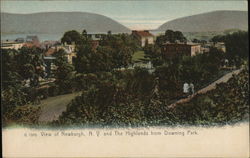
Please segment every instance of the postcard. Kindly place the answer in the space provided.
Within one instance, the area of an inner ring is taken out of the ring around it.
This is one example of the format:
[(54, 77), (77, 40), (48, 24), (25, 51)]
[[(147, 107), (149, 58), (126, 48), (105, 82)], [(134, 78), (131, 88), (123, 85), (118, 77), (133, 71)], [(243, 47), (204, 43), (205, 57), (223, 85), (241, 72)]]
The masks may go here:
[(7, 158), (56, 157), (212, 157), (249, 157), (249, 48), (248, 25), (248, 2), (244, 0), (231, 1), (189, 0), (184, 1), (118, 0), (98, 0), (94, 1), (82, 0), (2, 0), (1, 5), (1, 73), (2, 133), (3, 157)]

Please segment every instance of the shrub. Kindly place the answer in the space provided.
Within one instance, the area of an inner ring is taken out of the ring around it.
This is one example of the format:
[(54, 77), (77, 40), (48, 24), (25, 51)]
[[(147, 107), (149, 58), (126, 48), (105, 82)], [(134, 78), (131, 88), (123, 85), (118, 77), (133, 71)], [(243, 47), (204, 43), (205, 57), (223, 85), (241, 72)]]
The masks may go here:
[(41, 109), (40, 107), (36, 107), (31, 105), (25, 105), (23, 106), (17, 106), (11, 110), (7, 111), (3, 117), (3, 123), (6, 125), (12, 124), (27, 125), (31, 125), (38, 124), (38, 120), (40, 115)]

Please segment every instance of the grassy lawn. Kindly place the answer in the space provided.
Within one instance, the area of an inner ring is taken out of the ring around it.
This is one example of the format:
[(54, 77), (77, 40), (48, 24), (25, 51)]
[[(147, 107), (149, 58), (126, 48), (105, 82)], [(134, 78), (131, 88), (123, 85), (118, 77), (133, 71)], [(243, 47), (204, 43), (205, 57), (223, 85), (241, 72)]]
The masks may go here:
[(144, 51), (137, 51), (133, 54), (132, 59), (133, 62), (138, 62), (145, 59), (145, 55)]

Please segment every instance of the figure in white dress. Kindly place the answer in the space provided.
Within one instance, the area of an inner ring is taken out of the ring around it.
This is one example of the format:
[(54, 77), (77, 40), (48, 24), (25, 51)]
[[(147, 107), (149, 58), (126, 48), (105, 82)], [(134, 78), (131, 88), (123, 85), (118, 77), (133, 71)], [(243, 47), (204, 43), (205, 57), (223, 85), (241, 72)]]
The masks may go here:
[(188, 94), (189, 92), (189, 87), (188, 83), (185, 82), (183, 86), (183, 92), (184, 94)]
[(189, 91), (192, 96), (194, 93), (194, 85), (195, 84), (191, 83), (189, 85)]

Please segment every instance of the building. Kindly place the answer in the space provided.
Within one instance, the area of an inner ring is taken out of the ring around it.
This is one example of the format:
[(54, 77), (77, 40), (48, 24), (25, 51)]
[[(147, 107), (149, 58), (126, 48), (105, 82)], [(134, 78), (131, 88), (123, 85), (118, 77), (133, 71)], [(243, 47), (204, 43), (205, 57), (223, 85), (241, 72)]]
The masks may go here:
[(201, 50), (203, 53), (209, 52), (211, 48), (215, 48), (225, 53), (226, 51), (226, 47), (224, 42), (215, 42), (217, 43), (211, 42), (207, 42), (209, 43), (203, 44), (202, 43)]
[(94, 34), (93, 33), (86, 35), (89, 36), (87, 37), (91, 39), (91, 46), (93, 51), (96, 51), (97, 47), (98, 47), (100, 42), (99, 41), (106, 36), (108, 35), (101, 33)]
[(143, 47), (146, 45), (146, 43), (149, 44), (154, 44), (154, 35), (149, 32), (148, 30), (140, 31), (133, 30), (132, 33), (132, 34), (139, 42), (142, 48)]
[(24, 46), (29, 47), (40, 47), (41, 45), (39, 40), (37, 36), (27, 36), (26, 38), (26, 42)]
[(37, 36), (27, 36), (26, 38), (26, 42), (39, 43), (39, 40)]
[(1, 44), (1, 49), (13, 49), (17, 50), (23, 47), (24, 45), (24, 43), (22, 42), (15, 41), (11, 41), (5, 40), (7, 41), (2, 41)]
[(196, 54), (200, 54), (201, 52), (201, 46), (199, 44), (195, 44), (179, 43), (166, 43), (165, 45), (164, 43), (161, 49), (161, 51), (164, 57), (168, 58), (170, 57), (181, 56), (185, 55), (186, 56), (195, 56)]
[(54, 73), (53, 73), (57, 68), (54, 63), (55, 59), (56, 61), (55, 53), (61, 49), (65, 51), (66, 52), (65, 57), (67, 58), (67, 62), (71, 64), (73, 64), (73, 58), (76, 57), (75, 49), (75, 45), (69, 45), (65, 44), (67, 45), (62, 45), (54, 46), (50, 48), (49, 47), (45, 53), (44, 52), (44, 57), (43, 57), (46, 67), (45, 66), (46, 77), (50, 77), (53, 76)]
[(214, 47), (218, 49), (219, 50), (223, 51), (221, 52), (226, 52), (226, 50), (225, 43), (223, 42), (218, 42), (214, 44)]
[(66, 55), (68, 63), (72, 64), (73, 62), (73, 58), (77, 57), (76, 56), (76, 51), (75, 53), (76, 45), (74, 44), (70, 44), (64, 43), (66, 44), (56, 46), (55, 48), (56, 50), (57, 51), (61, 49), (63, 49), (66, 53)]
[(55, 69), (56, 71), (56, 67), (54, 63), (54, 60), (56, 60), (56, 57), (50, 56), (44, 56), (43, 59), (44, 59), (45, 69), (45, 73), (47, 78), (52, 77), (54, 74)]
[(88, 38), (91, 38), (93, 40), (97, 40), (97, 41), (101, 40), (101, 37), (102, 39), (105, 35), (106, 37), (106, 34), (100, 33), (89, 33), (91, 34), (87, 34)]
[(60, 44), (60, 42), (58, 41), (43, 41), (45, 42), (41, 42), (41, 44), (40, 48), (48, 50), (46, 49), (48, 49)]

